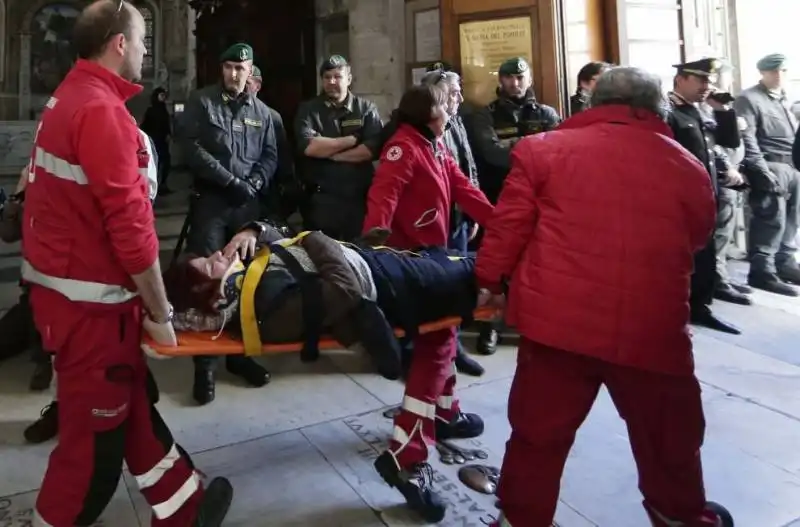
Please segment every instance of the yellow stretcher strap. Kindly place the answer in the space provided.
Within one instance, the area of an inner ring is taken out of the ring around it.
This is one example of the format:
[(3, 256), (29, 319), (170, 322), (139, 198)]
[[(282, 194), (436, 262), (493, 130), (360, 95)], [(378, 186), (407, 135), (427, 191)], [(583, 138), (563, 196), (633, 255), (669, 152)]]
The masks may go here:
[[(240, 299), (240, 319), (245, 355), (250, 356), (262, 354), (262, 343), (255, 308), (255, 295), (257, 287), (270, 262), (271, 253), (269, 246), (265, 246), (258, 250), (255, 256), (247, 268), (243, 282)], [(312, 231), (305, 231), (293, 238), (279, 242), (282, 246), (287, 247), (298, 243)]]

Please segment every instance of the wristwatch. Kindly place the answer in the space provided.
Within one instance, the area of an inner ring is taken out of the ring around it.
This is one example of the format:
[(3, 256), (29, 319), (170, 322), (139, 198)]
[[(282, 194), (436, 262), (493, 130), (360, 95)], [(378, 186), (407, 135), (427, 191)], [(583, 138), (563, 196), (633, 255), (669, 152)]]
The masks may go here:
[(175, 314), (173, 306), (170, 304), (168, 304), (168, 309), (167, 314), (165, 320), (157, 320), (148, 310), (147, 315), (153, 322), (159, 324), (169, 324), (173, 322)]

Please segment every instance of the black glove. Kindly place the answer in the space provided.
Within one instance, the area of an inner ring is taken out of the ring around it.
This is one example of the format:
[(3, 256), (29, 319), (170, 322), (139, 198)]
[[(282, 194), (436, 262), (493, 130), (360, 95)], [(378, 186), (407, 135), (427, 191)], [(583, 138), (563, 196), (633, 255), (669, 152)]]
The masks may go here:
[(237, 207), (241, 206), (257, 198), (257, 190), (247, 182), (239, 178), (235, 178), (225, 187), (226, 193), (226, 197), (231, 205)]

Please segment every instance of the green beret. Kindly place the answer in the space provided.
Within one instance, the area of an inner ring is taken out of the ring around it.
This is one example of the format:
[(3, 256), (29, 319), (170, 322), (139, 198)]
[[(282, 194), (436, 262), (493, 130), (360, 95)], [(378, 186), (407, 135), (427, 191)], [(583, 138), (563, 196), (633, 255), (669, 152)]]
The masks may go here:
[(347, 61), (343, 56), (339, 55), (333, 55), (321, 63), (319, 71), (320, 76), (326, 72), (335, 69), (341, 68), (349, 65)]
[(220, 56), (220, 62), (244, 62), (249, 60), (253, 60), (254, 56), (252, 47), (245, 43), (237, 43), (226, 49)]
[(254, 65), (252, 69), (251, 77), (261, 79), (262, 75), (261, 71), (258, 67)]
[(529, 66), (526, 60), (521, 57), (516, 57), (507, 60), (501, 64), (498, 71), (499, 75), (519, 75), (523, 74), (529, 70)]
[(785, 55), (778, 53), (773, 53), (761, 58), (757, 63), (757, 69), (760, 71), (773, 71), (782, 69), (787, 61), (787, 57)]

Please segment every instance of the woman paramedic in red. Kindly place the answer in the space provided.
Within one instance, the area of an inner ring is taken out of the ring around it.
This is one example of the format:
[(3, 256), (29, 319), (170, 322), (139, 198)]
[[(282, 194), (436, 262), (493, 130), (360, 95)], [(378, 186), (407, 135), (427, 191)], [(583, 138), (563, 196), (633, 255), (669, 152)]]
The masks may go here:
[[(391, 231), (385, 244), (400, 249), (413, 249), (425, 246), (447, 246), (452, 200), (481, 226), (491, 217), (493, 207), (483, 194), (471, 185), (441, 141), (448, 119), (446, 110), (447, 92), (436, 86), (415, 86), (405, 93), (398, 108), (398, 129), (385, 145), (368, 196), (368, 208), (364, 228), (366, 239), (383, 230)], [(455, 328), (417, 336), (414, 340), (414, 356), (406, 382), (406, 388), (400, 413), (396, 416), (393, 436), (388, 449), (375, 462), (376, 469), (388, 484), (398, 489), (404, 496), (409, 506), (429, 522), (439, 522), (445, 517), (446, 505), (432, 490), (431, 469), (426, 463), (428, 450), (425, 439), (475, 437), (483, 433), (483, 422), (477, 415), (461, 413), (453, 395), (456, 379), (454, 364), (456, 345)]]

